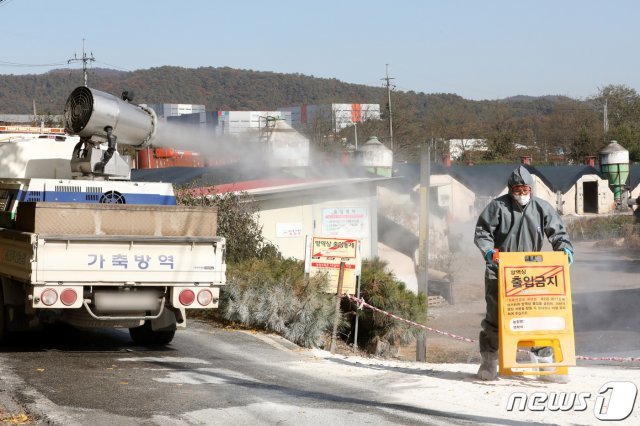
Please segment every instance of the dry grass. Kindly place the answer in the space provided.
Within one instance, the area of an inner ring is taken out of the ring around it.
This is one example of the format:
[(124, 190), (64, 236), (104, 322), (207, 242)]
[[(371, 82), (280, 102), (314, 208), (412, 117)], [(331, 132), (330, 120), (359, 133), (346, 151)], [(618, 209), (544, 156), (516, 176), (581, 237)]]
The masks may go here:
[(23, 413), (19, 414), (9, 414), (0, 412), (0, 425), (28, 425), (33, 424), (33, 419), (29, 416)]

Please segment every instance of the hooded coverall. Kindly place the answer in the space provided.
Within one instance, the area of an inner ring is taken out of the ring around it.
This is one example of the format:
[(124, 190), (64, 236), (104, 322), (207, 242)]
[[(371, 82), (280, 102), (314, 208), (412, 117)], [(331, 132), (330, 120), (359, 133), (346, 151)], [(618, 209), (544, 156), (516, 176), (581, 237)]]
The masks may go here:
[[(547, 237), (555, 252), (565, 249), (574, 250), (561, 218), (555, 210), (548, 202), (533, 196), (533, 178), (525, 166), (520, 166), (508, 177), (508, 188), (518, 185), (526, 185), (532, 188), (530, 201), (523, 207), (509, 193), (492, 200), (479, 216), (476, 226), (474, 242), (484, 255), (490, 250), (496, 248), (502, 252), (534, 252), (542, 250), (543, 236)], [(487, 261), (485, 272), (485, 287), (486, 315), (481, 324), (482, 328), (479, 338), (480, 352), (494, 353), (498, 351), (498, 266)]]

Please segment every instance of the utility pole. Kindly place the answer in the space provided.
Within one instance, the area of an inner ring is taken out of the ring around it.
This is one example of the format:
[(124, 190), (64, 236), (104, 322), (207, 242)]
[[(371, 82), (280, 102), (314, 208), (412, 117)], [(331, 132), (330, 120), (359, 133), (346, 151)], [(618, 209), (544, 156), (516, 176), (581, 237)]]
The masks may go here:
[[(428, 142), (424, 142), (421, 147), (420, 164), (420, 195), (419, 218), (419, 236), (418, 259), (418, 290), (419, 294), (424, 294), (428, 308), (428, 284), (429, 280), (428, 271), (429, 247), (429, 215), (430, 161), (430, 154), (431, 144)], [(416, 361), (421, 362), (426, 362), (426, 331), (422, 330), (416, 339)]]
[(605, 97), (605, 100), (603, 114), (603, 125), (605, 138), (605, 142), (607, 139), (607, 134), (609, 129), (608, 118), (608, 101)]
[(354, 128), (355, 144), (355, 148), (357, 151), (358, 147), (358, 141), (357, 126), (357, 122), (354, 122)]
[(82, 61), (83, 63), (83, 70), (84, 86), (87, 87), (88, 83), (87, 84), (88, 77), (87, 79), (88, 62), (94, 62), (95, 60), (92, 51), (90, 57), (86, 55), (85, 48), (85, 40), (83, 37), (83, 45), (82, 58), (77, 58), (77, 54), (74, 54), (74, 58), (69, 59), (67, 63)]
[(389, 132), (390, 140), (390, 148), (393, 153), (394, 148), (393, 133), (392, 113), (391, 102), (391, 85), (390, 81), (395, 78), (389, 77), (388, 68), (388, 64), (386, 64), (386, 76), (382, 80), (386, 81), (386, 84), (388, 96)]

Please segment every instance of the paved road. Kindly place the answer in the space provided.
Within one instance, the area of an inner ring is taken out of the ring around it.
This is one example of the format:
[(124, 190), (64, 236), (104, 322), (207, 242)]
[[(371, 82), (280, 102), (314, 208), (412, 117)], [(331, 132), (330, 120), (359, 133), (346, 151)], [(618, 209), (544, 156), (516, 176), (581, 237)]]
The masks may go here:
[(464, 416), (427, 409), (419, 405), (394, 401), (392, 391), (346, 377), (342, 373), (333, 375), (332, 370), (340, 368), (335, 361), (313, 357), (309, 352), (300, 351), (284, 340), (241, 332), (224, 330), (192, 322), (189, 329), (178, 333), (171, 346), (161, 351), (133, 345), (125, 332), (114, 330), (91, 332), (64, 331), (47, 338), (41, 334), (33, 335), (30, 343), (16, 342), (0, 350), (1, 395), (11, 395), (37, 418), (37, 423), (55, 424), (130, 425), (225, 424), (451, 424), (503, 423), (496, 418)]
[(576, 261), (571, 268), (571, 279), (573, 298), (573, 308), (577, 350), (581, 355), (600, 356), (640, 357), (640, 279), (640, 260), (637, 253), (628, 253), (620, 249), (600, 248), (592, 243), (577, 243)]
[[(464, 415), (426, 408), (425, 404), (394, 400), (394, 389), (375, 385), (378, 375), (408, 375), (397, 380), (397, 385), (405, 388), (423, 377), (402, 371), (362, 372), (367, 367), (346, 367), (335, 360), (318, 359), (281, 339), (243, 332), (219, 329), (192, 321), (188, 330), (178, 332), (172, 345), (162, 350), (133, 345), (126, 331), (112, 330), (85, 332), (64, 329), (55, 334), (38, 333), (0, 348), (0, 405), (15, 413), (22, 406), (35, 416), (37, 424), (130, 425), (219, 424), (448, 424), (505, 423), (498, 418)], [(593, 249), (580, 250), (572, 272), (575, 322), (579, 352), (586, 355), (639, 356), (638, 335), (640, 328), (640, 261)], [(457, 372), (454, 379), (468, 381), (473, 379)], [(349, 369), (359, 370), (349, 375)]]

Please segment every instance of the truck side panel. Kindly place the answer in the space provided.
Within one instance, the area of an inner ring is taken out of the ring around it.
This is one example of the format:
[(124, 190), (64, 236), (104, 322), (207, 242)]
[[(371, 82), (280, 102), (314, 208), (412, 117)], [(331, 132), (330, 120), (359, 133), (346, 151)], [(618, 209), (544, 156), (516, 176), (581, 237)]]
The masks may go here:
[(200, 283), (223, 284), (225, 280), (225, 266), (222, 262), (223, 240), (218, 237), (193, 239), (181, 238), (166, 238), (161, 239), (126, 237), (70, 239), (41, 236), (38, 241), (37, 259), (33, 267), (34, 281), (39, 283), (56, 282), (73, 283), (128, 284), (163, 284)]
[(0, 273), (4, 276), (17, 279), (22, 281), (29, 282), (33, 279), (33, 262), (35, 259), (35, 252), (37, 245), (37, 237), (35, 234), (4, 229), (0, 228)]

